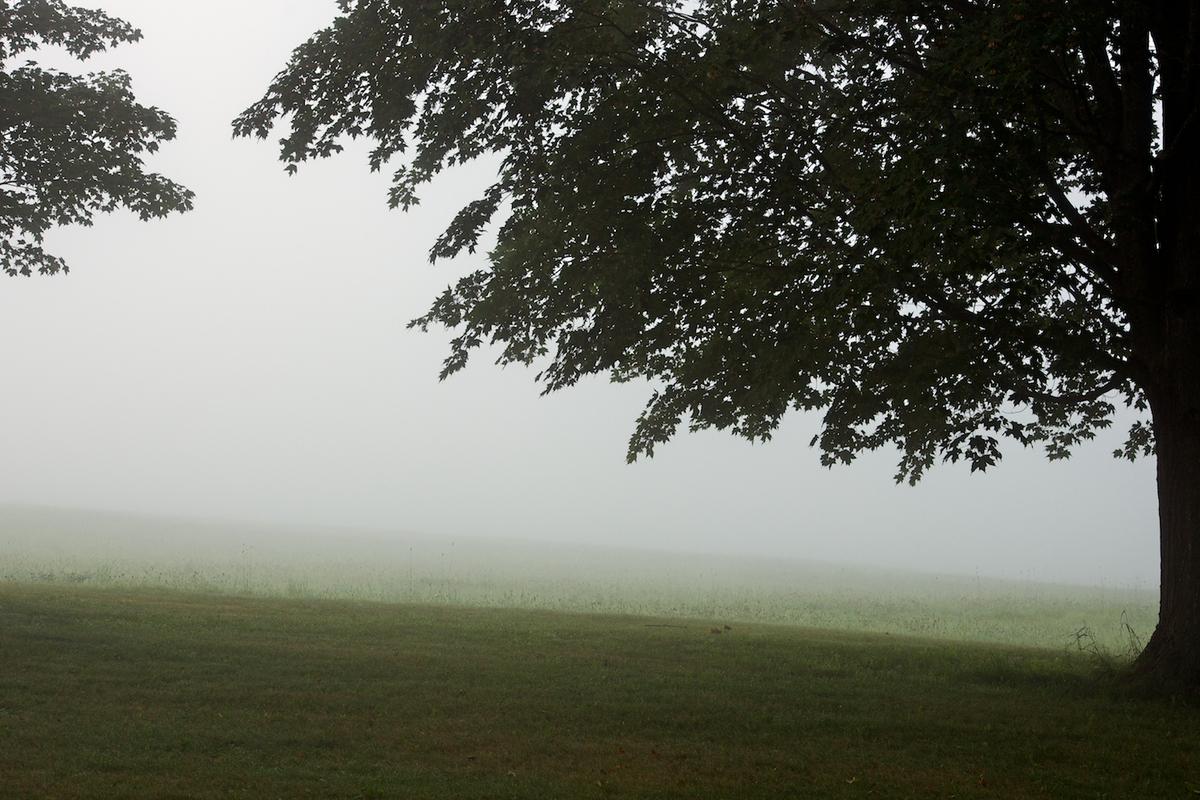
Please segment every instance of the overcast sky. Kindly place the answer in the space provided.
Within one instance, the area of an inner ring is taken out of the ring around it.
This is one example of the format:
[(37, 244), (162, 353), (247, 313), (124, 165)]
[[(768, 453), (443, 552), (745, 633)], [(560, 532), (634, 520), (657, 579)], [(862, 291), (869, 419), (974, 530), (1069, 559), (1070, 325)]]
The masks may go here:
[(431, 268), (424, 257), (437, 232), (487, 179), (487, 165), (448, 174), (406, 215), (385, 208), (386, 177), (369, 175), (361, 148), (286, 177), (271, 144), (231, 139), (229, 121), (263, 91), (294, 45), (334, 16), (334, 0), (112, 0), (95, 4), (142, 27), (146, 39), (93, 60), (87, 69), (121, 66), (133, 73), (138, 99), (167, 109), (180, 121), (180, 135), (151, 164), (197, 192), (196, 211), (145, 225), (124, 214), (101, 218), (93, 228), (55, 231), (48, 244), (74, 267), (68, 276), (4, 280), (0, 298), (0, 364), (4, 377), (0, 438), (0, 501), (302, 524), (381, 528), (463, 537), (496, 535), (712, 552), (738, 552), (1073, 582), (1157, 585), (1157, 533), (1152, 463), (1119, 463), (1109, 456), (1119, 433), (1082, 449), (1071, 462), (1047, 463), (1038, 453), (1010, 448), (1010, 459), (983, 477), (955, 465), (938, 468), (917, 488), (893, 486), (894, 453), (869, 454), (852, 466), (825, 471), (808, 445), (818, 419), (794, 414), (771, 444), (754, 446), (719, 433), (682, 436), (647, 463), (624, 464), (625, 443), (647, 390), (597, 381), (542, 399), (529, 371), (495, 368), (486, 357), (444, 384), (435, 379), (449, 336), (404, 329), (444, 285), (479, 262), (473, 257)]

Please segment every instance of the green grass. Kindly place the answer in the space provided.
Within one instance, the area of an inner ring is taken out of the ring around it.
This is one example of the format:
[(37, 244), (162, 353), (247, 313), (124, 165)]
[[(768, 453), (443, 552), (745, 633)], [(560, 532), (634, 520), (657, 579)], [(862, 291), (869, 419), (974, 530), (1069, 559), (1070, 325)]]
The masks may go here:
[(1116, 688), (1089, 654), (776, 626), (708, 621), (455, 607), (276, 599), (0, 583), (0, 794), (5, 797), (350, 798), (892, 798), (1184, 798), (1200, 790), (1200, 711), (1166, 699), (1137, 699)]
[(1074, 643), (1078, 632), (1106, 652), (1125, 653), (1148, 636), (1157, 621), (1157, 593), (1138, 586), (1080, 587), (895, 571), (783, 559), (754, 559), (477, 538), (452, 540), (399, 533), (371, 536), (358, 532), (256, 528), (232, 524), (47, 509), (0, 508), (0, 582), (72, 585), (131, 589), (160, 588), (189, 592), (301, 599), (333, 599), (717, 619), (740, 623), (771, 624), (1058, 648)]

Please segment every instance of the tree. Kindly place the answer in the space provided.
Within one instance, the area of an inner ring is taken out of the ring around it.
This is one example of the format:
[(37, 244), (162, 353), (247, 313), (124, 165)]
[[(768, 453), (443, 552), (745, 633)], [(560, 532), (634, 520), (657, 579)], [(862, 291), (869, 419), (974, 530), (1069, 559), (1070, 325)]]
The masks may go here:
[(892, 443), (901, 451), (897, 480), (916, 481), (934, 462), (966, 460), (974, 471), (995, 465), (1005, 436), (1057, 459), (1110, 423), (1119, 403), (1139, 412), (1120, 457), (1156, 454), (1161, 515), (1161, 614), (1137, 668), (1152, 679), (1200, 685), (1200, 40), (1200, 7), (1163, 0), (824, 0), (342, 0), (338, 18), (299, 47), (262, 99), (235, 120), (236, 134), (266, 137), (279, 119), (290, 123), (280, 149), (287, 168), (340, 151), (345, 138), (369, 137), (373, 171), (396, 161), (390, 204), (407, 209), (418, 201), (418, 189), (444, 169), (492, 152), (503, 156), (494, 184), (464, 206), (430, 250), (431, 261), (475, 249), (489, 223), (499, 226), (487, 265), (449, 288), (414, 325), (442, 324), (458, 331), (442, 377), (459, 370), (482, 343), (499, 345), (500, 362), (541, 363), (538, 379), (552, 392), (598, 372), (619, 381), (650, 379), (654, 391), (630, 441), (630, 458), (651, 453), (684, 423), (765, 441), (789, 409), (824, 410), (817, 446), (829, 466)]
[(0, 269), (11, 275), (51, 274), (68, 269), (64, 261), (42, 249), (43, 236), (54, 224), (91, 224), (94, 214), (126, 207), (145, 220), (192, 208), (192, 192), (163, 177), (143, 170), (142, 154), (156, 152), (160, 142), (175, 138), (175, 121), (161, 110), (137, 104), (130, 90), (130, 77), (120, 70), (75, 76), (17, 59), (44, 46), (57, 46), (81, 60), (114, 45), (140, 40), (142, 34), (127, 23), (97, 11), (71, 7), (58, 0), (0, 0)]

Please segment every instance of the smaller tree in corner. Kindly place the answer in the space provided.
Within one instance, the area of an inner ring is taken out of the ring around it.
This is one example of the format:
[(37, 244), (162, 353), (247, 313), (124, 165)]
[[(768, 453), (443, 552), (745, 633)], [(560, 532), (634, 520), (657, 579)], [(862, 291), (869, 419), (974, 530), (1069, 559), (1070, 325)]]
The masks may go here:
[(155, 152), (161, 143), (175, 137), (176, 123), (165, 111), (137, 103), (130, 89), (130, 76), (121, 70), (77, 76), (38, 65), (26, 56), (44, 46), (58, 46), (81, 60), (118, 44), (138, 41), (142, 34), (128, 23), (99, 11), (72, 7), (58, 0), (0, 0), (0, 269), (10, 275), (52, 274), (68, 270), (65, 261), (43, 249), (44, 234), (54, 225), (75, 224), (90, 225), (95, 214), (127, 207), (145, 220), (192, 208), (193, 193), (175, 182), (144, 169), (143, 155)]

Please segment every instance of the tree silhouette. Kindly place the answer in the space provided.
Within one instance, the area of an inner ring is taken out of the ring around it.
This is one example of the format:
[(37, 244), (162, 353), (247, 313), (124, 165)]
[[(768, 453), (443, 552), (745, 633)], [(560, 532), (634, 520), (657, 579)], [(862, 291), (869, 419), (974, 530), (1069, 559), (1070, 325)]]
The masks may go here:
[(825, 464), (848, 462), (863, 451), (895, 444), (901, 452), (897, 479), (916, 481), (934, 462), (966, 460), (974, 470), (995, 465), (1005, 436), (1059, 459), (1111, 422), (1118, 403), (1140, 412), (1120, 456), (1157, 455), (1161, 516), (1162, 584), (1160, 623), (1138, 665), (1155, 680), (1200, 683), (1200, 170), (1200, 8), (1190, 3), (1114, 0), (863, 0), (859, 2), (784, 0), (344, 0), (335, 22), (299, 47), (263, 98), (235, 121), (236, 134), (266, 136), (279, 119), (289, 122), (280, 153), (289, 167), (338, 152), (346, 136), (372, 139), (371, 169), (395, 168), (391, 205), (408, 208), (421, 187), (444, 169), (491, 152), (504, 157), (494, 183), (465, 206), (432, 247), (431, 260), (473, 250), (489, 223), (498, 227), (488, 264), (447, 290), (415, 325), (444, 324), (457, 332), (444, 374), (455, 372), (485, 342), (500, 346), (500, 362), (542, 363), (539, 380), (552, 391), (599, 372), (619, 381), (647, 378), (655, 388), (630, 442), (630, 457), (651, 453), (684, 423), (766, 440), (789, 409), (822, 409), (818, 444)]
[(71, 7), (58, 0), (0, 0), (0, 269), (11, 275), (51, 274), (68, 269), (64, 261), (42, 249), (44, 233), (56, 224), (90, 224), (95, 213), (127, 207), (145, 220), (192, 208), (192, 192), (163, 177), (143, 170), (142, 154), (156, 151), (160, 142), (174, 138), (175, 122), (161, 110), (138, 105), (131, 93), (129, 76), (120, 70), (76, 76), (38, 65), (24, 57), (44, 46), (58, 46), (81, 60), (117, 44), (138, 41), (142, 34), (127, 23), (97, 11)]

